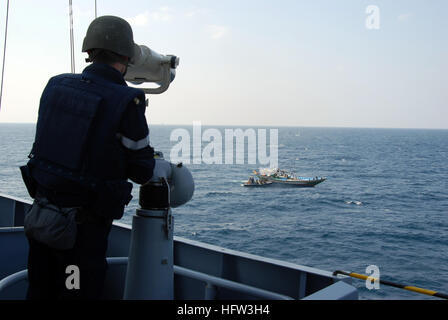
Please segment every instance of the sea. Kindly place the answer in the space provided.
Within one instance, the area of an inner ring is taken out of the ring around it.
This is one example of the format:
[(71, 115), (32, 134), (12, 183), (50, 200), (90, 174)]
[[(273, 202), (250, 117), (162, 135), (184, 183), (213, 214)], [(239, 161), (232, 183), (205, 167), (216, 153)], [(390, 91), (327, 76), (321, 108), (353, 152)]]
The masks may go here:
[[(368, 267), (374, 265), (381, 279), (441, 292), (448, 293), (448, 130), (344, 128), (286, 127), (205, 127), (201, 129), (214, 128), (223, 134), (228, 129), (266, 129), (268, 155), (270, 130), (277, 130), (278, 167), (292, 171), (301, 176), (325, 176), (327, 180), (313, 188), (279, 187), (246, 188), (241, 185), (255, 170), (264, 166), (260, 163), (249, 163), (249, 147), (245, 148), (246, 155), (243, 163), (219, 164), (196, 163), (184, 161), (195, 179), (195, 191), (192, 200), (184, 206), (174, 209), (174, 235), (243, 252), (331, 271), (342, 270), (370, 275)], [(25, 164), (34, 138), (35, 124), (4, 124), (0, 125), (0, 193), (30, 200), (20, 177), (19, 166)], [(438, 299), (432, 297), (383, 285), (369, 289), (364, 280), (353, 279), (353, 283), (359, 290), (360, 299)], [(163, 152), (167, 160), (180, 140), (171, 141), (172, 134), (176, 129), (183, 128), (193, 135), (193, 125), (176, 126), (150, 125), (151, 146)], [(132, 225), (132, 216), (138, 206), (138, 185), (134, 185), (133, 198), (120, 222)], [(209, 143), (203, 141), (202, 148)], [(249, 144), (248, 138), (243, 144)]]

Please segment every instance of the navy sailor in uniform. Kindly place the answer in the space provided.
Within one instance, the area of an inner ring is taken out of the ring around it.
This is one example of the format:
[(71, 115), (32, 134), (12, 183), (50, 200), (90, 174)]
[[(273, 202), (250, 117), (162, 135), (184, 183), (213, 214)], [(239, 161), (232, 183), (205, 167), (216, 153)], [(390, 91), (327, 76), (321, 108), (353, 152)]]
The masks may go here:
[[(149, 141), (149, 132), (145, 114), (145, 95), (142, 90), (128, 87), (124, 79), (128, 64), (133, 58), (135, 47), (131, 26), (122, 18), (111, 16), (104, 16), (93, 20), (88, 29), (83, 44), (83, 52), (88, 52), (89, 58), (85, 60), (92, 63), (79, 74), (61, 74), (50, 79), (42, 94), (34, 144), (27, 165), (21, 168), (25, 183), (35, 202), (43, 199), (57, 208), (76, 208), (76, 238), (73, 246), (62, 249), (41, 241), (45, 236), (37, 237), (27, 234), (29, 243), (28, 272), (29, 284), (27, 299), (101, 299), (107, 267), (106, 253), (109, 234), (113, 220), (122, 218), (125, 207), (131, 199), (132, 184), (127, 179), (142, 185), (156, 176), (154, 153)], [(75, 266), (79, 271), (79, 284), (75, 289), (67, 286), (68, 266)]]

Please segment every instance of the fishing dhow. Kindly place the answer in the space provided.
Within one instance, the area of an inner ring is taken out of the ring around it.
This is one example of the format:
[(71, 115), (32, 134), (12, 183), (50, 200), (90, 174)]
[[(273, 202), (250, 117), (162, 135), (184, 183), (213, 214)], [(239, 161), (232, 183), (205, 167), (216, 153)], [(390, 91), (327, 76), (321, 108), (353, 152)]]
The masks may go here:
[(323, 182), (327, 179), (324, 177), (301, 177), (292, 172), (285, 170), (276, 168), (272, 169), (261, 169), (258, 171), (254, 170), (253, 172), (254, 176), (249, 177), (248, 181), (242, 186), (256, 186), (279, 185), (285, 186), (306, 187), (313, 187), (318, 184)]

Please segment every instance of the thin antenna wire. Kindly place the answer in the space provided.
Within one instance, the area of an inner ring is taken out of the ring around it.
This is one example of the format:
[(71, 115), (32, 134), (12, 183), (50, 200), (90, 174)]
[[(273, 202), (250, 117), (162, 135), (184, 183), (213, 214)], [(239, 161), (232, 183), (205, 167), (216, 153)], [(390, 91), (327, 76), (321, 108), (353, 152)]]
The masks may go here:
[(95, 0), (95, 20), (97, 17), (97, 1)]
[(0, 93), (0, 111), (1, 109), (2, 98), (3, 90), (4, 77), (5, 61), (6, 53), (7, 35), (8, 27), (9, 9), (9, 0), (7, 1), (6, 20), (5, 28), (4, 47), (3, 55), (2, 70), (1, 82)]
[(70, 25), (70, 37), (71, 55), (71, 72), (74, 73), (75, 73), (75, 61), (74, 44), (73, 25), (73, 15), (72, 4), (72, 0), (69, 0), (69, 7)]

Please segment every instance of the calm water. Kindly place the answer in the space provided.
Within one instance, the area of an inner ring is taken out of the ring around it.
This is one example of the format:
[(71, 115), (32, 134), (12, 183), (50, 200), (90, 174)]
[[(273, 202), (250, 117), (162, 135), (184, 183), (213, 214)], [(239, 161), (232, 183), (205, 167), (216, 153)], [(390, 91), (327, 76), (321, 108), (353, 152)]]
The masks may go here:
[[(195, 196), (191, 202), (175, 211), (175, 235), (232, 249), (332, 271), (337, 269), (363, 273), (368, 265), (378, 265), (383, 279), (448, 293), (448, 130), (349, 129), (325, 128), (279, 128), (278, 144), (279, 167), (291, 170), (302, 176), (327, 176), (328, 180), (312, 189), (288, 188), (244, 188), (240, 185), (258, 165), (190, 165), (196, 184)], [(0, 192), (28, 199), (17, 168), (25, 162), (34, 137), (34, 125), (16, 124), (0, 124)], [(429, 297), (383, 286), (378, 290), (367, 291), (362, 280), (354, 280), (362, 299), (433, 299)], [(151, 143), (169, 159), (170, 150), (176, 143), (169, 140), (173, 127), (165, 126), (151, 126)], [(134, 186), (134, 198), (121, 222), (129, 223), (138, 202), (138, 186)]]

